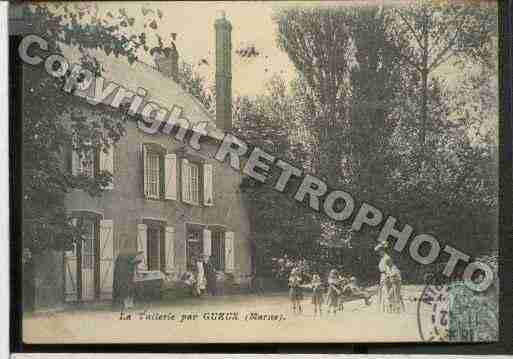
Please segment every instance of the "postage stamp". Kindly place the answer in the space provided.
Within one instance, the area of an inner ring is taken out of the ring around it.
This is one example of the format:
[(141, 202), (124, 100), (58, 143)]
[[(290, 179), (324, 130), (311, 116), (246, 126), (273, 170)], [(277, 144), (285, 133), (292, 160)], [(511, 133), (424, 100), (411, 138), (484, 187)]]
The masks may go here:
[[(27, 2), (13, 3), (9, 10), (13, 141), (12, 173), (18, 221), (13, 229), (14, 258), (22, 275), (12, 281), (22, 284), (19, 318), (25, 343), (186, 343), (495, 341), (498, 335), (496, 268), (489, 264), (497, 257), (498, 159), (498, 45), (497, 4), (493, 1), (404, 1), (368, 0), (335, 2)], [(444, 279), (437, 283), (423, 281), (429, 271)], [(456, 267), (462, 270), (457, 282), (453, 280)]]
[(498, 336), (498, 305), (497, 294), (492, 292), (484, 293), (476, 293), (461, 283), (455, 283), (450, 285), (448, 289), (449, 297), (449, 340), (463, 342), (484, 341), (491, 342), (497, 340)]
[(496, 288), (492, 288), (483, 294), (474, 291), (460, 281), (448, 283), (443, 283), (443, 278), (433, 276), (422, 292), (418, 302), (417, 314), (418, 318), (419, 334), (423, 341), (477, 342), (492, 342), (498, 339), (498, 300)]

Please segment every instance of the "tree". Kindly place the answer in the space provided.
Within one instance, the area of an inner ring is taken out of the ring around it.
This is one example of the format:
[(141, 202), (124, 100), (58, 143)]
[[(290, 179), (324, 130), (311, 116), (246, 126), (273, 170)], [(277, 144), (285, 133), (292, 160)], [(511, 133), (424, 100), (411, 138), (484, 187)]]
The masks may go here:
[[(418, 233), (431, 233), (444, 242), (473, 254), (480, 254), (494, 246), (496, 238), (496, 153), (494, 149), (493, 128), (486, 129), (486, 124), (497, 120), (497, 92), (486, 78), (497, 69), (490, 68), (496, 52), (493, 42), (496, 30), (494, 8), (467, 7), (444, 1), (433, 1), (413, 5), (379, 9), (375, 7), (356, 9), (337, 7), (295, 9), (279, 11), (275, 17), (279, 30), (278, 43), (286, 51), (298, 71), (298, 78), (293, 85), (294, 96), (300, 105), (296, 113), (310, 131), (304, 138), (313, 142), (317, 163), (313, 170), (325, 177), (330, 176), (329, 183), (351, 190), (358, 200), (366, 200), (379, 207), (384, 214), (390, 213), (414, 227)], [(357, 256), (371, 256), (372, 235), (364, 229), (354, 241), (362, 251)], [(337, 227), (329, 235), (336, 236), (343, 232), (348, 223), (332, 223), (320, 217), (321, 228)], [(415, 277), (417, 263), (405, 261), (400, 266)], [(460, 75), (457, 81), (451, 78), (451, 71)], [(336, 114), (331, 120), (326, 120), (325, 113)], [(475, 70), (480, 68), (483, 72), (477, 76)], [(324, 95), (328, 89), (333, 97)]]
[(185, 91), (193, 96), (211, 113), (215, 113), (215, 86), (208, 86), (204, 78), (199, 75), (195, 70), (194, 66), (183, 61), (181, 61), (178, 71), (178, 76), (177, 81)]
[(315, 99), (315, 115), (310, 118), (307, 125), (314, 134), (315, 144), (315, 169), (328, 183), (334, 186), (338, 184), (343, 175), (341, 166), (344, 156), (348, 151), (344, 141), (348, 135), (346, 131), (349, 119), (347, 101), (349, 90), (347, 86), (347, 75), (350, 69), (349, 61), (350, 55), (350, 30), (347, 23), (348, 16), (347, 10), (341, 7), (333, 8), (317, 7), (319, 8), (289, 8), (281, 10), (274, 16), (278, 26), (278, 44), (288, 55), (310, 90), (310, 95)]
[[(251, 238), (256, 244), (257, 256), (257, 266), (260, 274), (270, 274), (272, 262), (271, 258), (287, 254), (294, 257), (309, 257), (315, 250), (320, 233), (318, 221), (314, 213), (301, 204), (291, 199), (290, 191), (298, 185), (297, 180), (292, 179), (283, 193), (278, 192), (272, 188), (281, 171), (274, 169), (265, 183), (261, 183), (248, 176), (244, 177), (241, 186), (243, 197), (247, 204), (252, 231)], [(301, 167), (306, 157), (304, 148), (300, 143), (291, 143), (291, 130), (290, 121), (294, 116), (295, 110), (292, 99), (286, 92), (286, 86), (281, 78), (273, 78), (269, 84), (269, 95), (263, 95), (253, 99), (246, 97), (240, 97), (235, 102), (235, 134), (251, 146), (257, 146), (268, 153), (281, 156), (279, 158), (292, 164)]]
[[(478, 4), (439, 1), (437, 2), (422, 2), (409, 5), (392, 7), (387, 13), (394, 23), (390, 38), (391, 43), (400, 40), (395, 47), (398, 54), (403, 60), (403, 64), (409, 67), (419, 75), (421, 92), (419, 99), (419, 107), (418, 140), (420, 148), (419, 153), (419, 164), (423, 161), (425, 156), (427, 132), (430, 126), (429, 112), (430, 106), (429, 99), (430, 79), (443, 65), (463, 58), (490, 65), (494, 59), (490, 47), (490, 38), (496, 34), (497, 30), (496, 12), (492, 9), (483, 9)], [(409, 40), (405, 47), (404, 38)]]
[(397, 110), (401, 98), (402, 80), (400, 61), (387, 40), (386, 35), (391, 25), (389, 19), (385, 18), (383, 11), (377, 7), (353, 8), (350, 19), (351, 35), (355, 49), (355, 63), (352, 67), (350, 75), (351, 93), (351, 116), (350, 127), (351, 164), (350, 173), (353, 184), (353, 190), (357, 191), (363, 199), (371, 201), (377, 205), (382, 204), (386, 199), (385, 186), (387, 177), (394, 169), (391, 162), (390, 139), (398, 124), (398, 117)]

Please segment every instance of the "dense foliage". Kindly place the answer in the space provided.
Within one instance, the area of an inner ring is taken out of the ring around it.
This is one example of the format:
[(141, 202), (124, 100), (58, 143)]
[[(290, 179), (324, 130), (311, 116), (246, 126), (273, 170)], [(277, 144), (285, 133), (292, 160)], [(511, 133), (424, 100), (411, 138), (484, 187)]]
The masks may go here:
[[(285, 158), (298, 158), (294, 164), (318, 175), (330, 185), (350, 191), (357, 200), (368, 202), (399, 219), (398, 228), (407, 223), (414, 227), (416, 233), (431, 233), (441, 241), (475, 256), (493, 254), (497, 245), (497, 128), (496, 47), (497, 32), (496, 9), (439, 1), (392, 8), (371, 7), (321, 7), (287, 8), (277, 11), (275, 18), (278, 28), (278, 44), (289, 56), (297, 71), (297, 79), (292, 82), (290, 93), (281, 95), (275, 91), (252, 101), (244, 99), (245, 113), (239, 112), (238, 121), (241, 134), (255, 133), (245, 138), (266, 149), (265, 144), (274, 144), (268, 150)], [(326, 251), (315, 243), (352, 243), (347, 249), (335, 244), (331, 249), (348, 270), (359, 276), (372, 277), (377, 259), (373, 251), (378, 230), (365, 230), (350, 234), (350, 220), (336, 223), (298, 204), (289, 196), (264, 190), (265, 185), (248, 182), (243, 186), (246, 197), (252, 199), (254, 234), (263, 258), (287, 254), (295, 260), (326, 258)], [(424, 271), (404, 255), (399, 260), (407, 281), (421, 279)], [(288, 190), (292, 193), (298, 187), (292, 184)]]

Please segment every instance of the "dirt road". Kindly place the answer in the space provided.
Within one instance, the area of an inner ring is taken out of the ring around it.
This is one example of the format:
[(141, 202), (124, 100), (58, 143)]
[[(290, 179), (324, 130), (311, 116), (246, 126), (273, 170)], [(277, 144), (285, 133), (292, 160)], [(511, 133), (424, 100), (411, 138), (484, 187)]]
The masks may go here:
[(24, 341), (28, 343), (181, 343), (202, 342), (206, 343), (235, 342), (365, 342), (420, 341), (417, 323), (417, 302), (410, 300), (420, 293), (420, 288), (405, 288), (406, 312), (401, 314), (380, 313), (375, 303), (367, 307), (362, 301), (346, 303), (344, 311), (335, 316), (324, 315), (321, 319), (313, 317), (313, 308), (307, 295), (303, 301), (304, 313), (296, 316), (291, 310), (289, 300), (285, 295), (269, 295), (261, 296), (237, 295), (226, 297), (209, 297), (172, 303), (155, 303), (137, 307), (130, 312), (122, 313), (99, 308), (69, 311), (47, 314), (27, 315), (24, 320), (23, 327)]

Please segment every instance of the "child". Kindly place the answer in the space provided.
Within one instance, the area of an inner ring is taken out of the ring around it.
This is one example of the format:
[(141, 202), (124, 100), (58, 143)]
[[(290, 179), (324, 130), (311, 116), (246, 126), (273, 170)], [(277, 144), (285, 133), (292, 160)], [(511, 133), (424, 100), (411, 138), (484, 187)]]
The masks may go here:
[(298, 268), (293, 268), (289, 278), (290, 298), (292, 302), (293, 312), (296, 313), (302, 313), (302, 309), (300, 301), (303, 299), (301, 284), (301, 277)]
[(331, 311), (335, 315), (338, 308), (339, 295), (342, 293), (338, 287), (339, 280), (337, 270), (333, 269), (329, 272), (328, 279), (328, 290), (327, 294), (328, 308), (328, 315)]
[(339, 291), (338, 306), (338, 311), (343, 311), (344, 309), (344, 302), (342, 296), (343, 294), (344, 296), (344, 292), (343, 290), (345, 287), (349, 282), (348, 278), (340, 274), (338, 277), (337, 284), (338, 285), (336, 285), (340, 292)]
[(322, 301), (323, 303), (322, 283), (320, 277), (317, 273), (314, 273), (312, 279), (311, 285), (312, 289), (312, 303), (314, 306), (314, 318), (319, 312), (319, 316), (322, 316)]
[(193, 273), (188, 271), (184, 272), (181, 278), (184, 287), (189, 289), (192, 296), (197, 296), (196, 283), (196, 281)]

